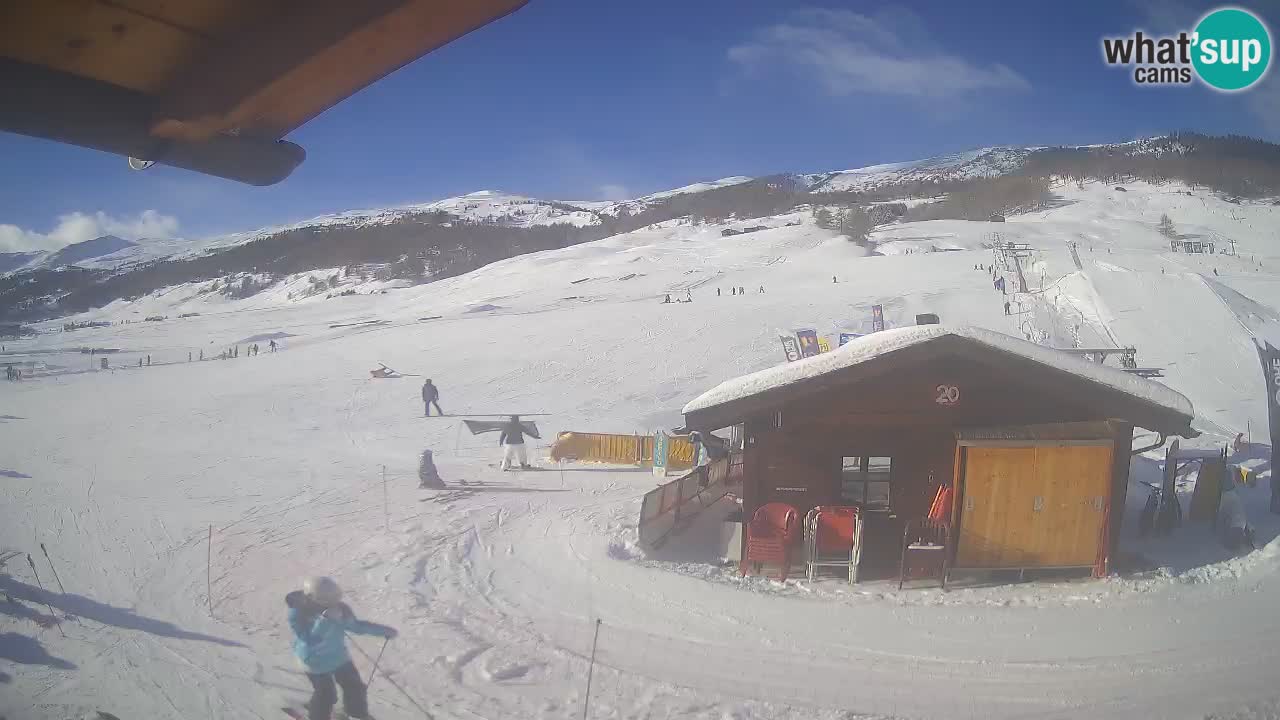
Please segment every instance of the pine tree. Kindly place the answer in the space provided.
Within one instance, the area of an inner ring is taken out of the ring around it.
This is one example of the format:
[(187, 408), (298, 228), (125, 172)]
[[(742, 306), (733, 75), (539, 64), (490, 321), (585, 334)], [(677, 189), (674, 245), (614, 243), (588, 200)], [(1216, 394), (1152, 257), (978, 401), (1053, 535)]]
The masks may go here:
[(832, 229), (837, 226), (833, 214), (829, 209), (823, 207), (815, 209), (814, 216), (815, 222), (818, 227), (825, 229)]
[(1172, 221), (1167, 214), (1162, 214), (1158, 226), (1158, 231), (1164, 236), (1168, 238), (1176, 238), (1177, 234)]
[(839, 232), (850, 240), (860, 245), (865, 245), (868, 241), (868, 235), (874, 228), (875, 223), (871, 217), (863, 208), (855, 206), (845, 210), (840, 214), (839, 223)]

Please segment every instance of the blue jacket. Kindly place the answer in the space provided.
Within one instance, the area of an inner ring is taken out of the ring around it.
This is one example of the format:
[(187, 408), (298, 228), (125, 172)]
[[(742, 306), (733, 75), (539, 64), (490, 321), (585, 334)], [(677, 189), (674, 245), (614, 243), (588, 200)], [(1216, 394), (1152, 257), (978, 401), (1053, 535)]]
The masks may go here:
[(349, 607), (341, 603), (330, 610), (330, 617), (323, 616), (324, 608), (313, 605), (301, 591), (293, 591), (286, 596), (289, 623), (295, 637), (294, 652), (310, 674), (329, 674), (351, 661), (345, 642), (346, 632), (385, 637), (390, 629), (385, 626), (356, 619)]

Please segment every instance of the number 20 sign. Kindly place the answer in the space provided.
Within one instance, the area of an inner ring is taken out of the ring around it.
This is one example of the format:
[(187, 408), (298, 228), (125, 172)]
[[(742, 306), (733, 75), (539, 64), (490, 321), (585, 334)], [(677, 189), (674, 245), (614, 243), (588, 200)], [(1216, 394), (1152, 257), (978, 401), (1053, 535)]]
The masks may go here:
[(935, 403), (942, 406), (953, 406), (959, 404), (961, 396), (960, 388), (956, 385), (944, 384), (938, 384), (935, 389)]

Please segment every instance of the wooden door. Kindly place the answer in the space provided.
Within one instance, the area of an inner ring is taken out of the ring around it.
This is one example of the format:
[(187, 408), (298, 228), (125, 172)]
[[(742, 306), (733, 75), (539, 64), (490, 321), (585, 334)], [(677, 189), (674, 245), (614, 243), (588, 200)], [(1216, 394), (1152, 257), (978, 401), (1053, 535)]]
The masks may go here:
[(1069, 567), (1094, 565), (1097, 561), (1110, 493), (1112, 447), (1105, 445), (1036, 448), (1036, 483), (1039, 488), (1039, 501), (1033, 503), (1033, 536), (1028, 548), (1032, 562), (1026, 567)]
[(1028, 505), (1020, 497), (1034, 475), (1035, 448), (995, 448), (965, 447), (963, 493), (956, 563), (956, 567), (1006, 567), (1010, 559), (1008, 555), (1025, 542), (1030, 532), (1028, 512), (1019, 512), (1019, 508)]
[(1096, 563), (1110, 490), (1112, 447), (1108, 444), (1028, 447), (966, 447), (956, 567), (983, 568), (1015, 568), (1088, 566)]

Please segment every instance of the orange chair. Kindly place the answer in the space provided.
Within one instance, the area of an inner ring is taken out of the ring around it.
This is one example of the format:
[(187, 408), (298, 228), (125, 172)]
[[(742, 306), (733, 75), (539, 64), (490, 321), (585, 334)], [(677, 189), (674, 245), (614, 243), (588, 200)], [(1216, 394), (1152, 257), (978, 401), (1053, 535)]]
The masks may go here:
[(755, 572), (759, 572), (763, 563), (775, 563), (780, 565), (780, 580), (785, 581), (788, 575), (791, 559), (791, 551), (799, 531), (799, 518), (797, 509), (789, 504), (776, 502), (766, 504), (757, 509), (746, 529), (747, 545), (740, 567), (741, 574), (745, 576), (748, 571), (748, 563), (755, 563)]
[(804, 526), (806, 537), (807, 575), (810, 582), (815, 580), (817, 567), (847, 567), (849, 584), (857, 583), (861, 548), (862, 525), (859, 515), (859, 508), (852, 506), (816, 506), (806, 516)]

